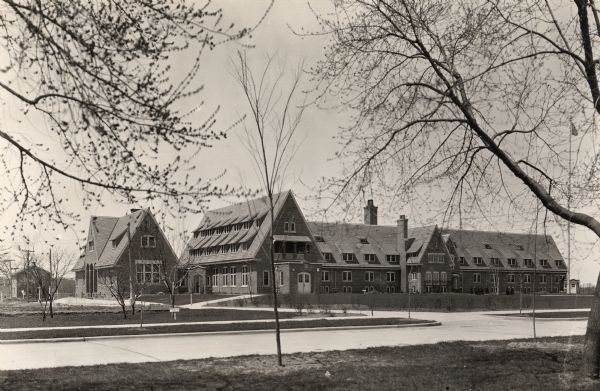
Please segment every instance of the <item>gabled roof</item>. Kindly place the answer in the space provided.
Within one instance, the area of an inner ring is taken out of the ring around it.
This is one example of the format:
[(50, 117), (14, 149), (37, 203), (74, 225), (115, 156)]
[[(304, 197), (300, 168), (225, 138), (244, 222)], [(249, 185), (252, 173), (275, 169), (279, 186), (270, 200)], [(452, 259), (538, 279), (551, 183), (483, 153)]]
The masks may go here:
[[(491, 265), (490, 258), (498, 258), (504, 268), (509, 269), (507, 258), (515, 258), (519, 268), (525, 268), (523, 259), (537, 259), (537, 270), (565, 270), (565, 267), (556, 267), (555, 260), (564, 260), (559, 250), (551, 236), (516, 233), (445, 229), (444, 234), (449, 235), (450, 240), (454, 243), (456, 251), (458, 257), (464, 257), (467, 264), (460, 267), (467, 268), (483, 268), (473, 264), (473, 257), (482, 257), (486, 267)], [(543, 267), (539, 264), (541, 259), (548, 259), (548, 267)]]
[[(308, 227), (314, 237), (322, 237), (323, 241), (317, 240), (316, 244), (322, 253), (331, 253), (335, 262), (328, 262), (324, 265), (330, 266), (334, 265), (343, 266), (347, 265), (354, 266), (383, 267), (400, 266), (396, 263), (388, 264), (386, 255), (400, 255), (400, 250), (398, 246), (398, 226), (393, 226), (339, 223), (308, 222)], [(416, 259), (420, 260), (424, 249), (435, 231), (436, 225), (427, 227), (409, 228), (405, 248), (413, 250), (417, 255)], [(342, 253), (353, 253), (357, 263), (350, 264), (342, 260)], [(376, 254), (378, 264), (367, 263), (364, 258), (364, 254)], [(367, 243), (361, 243), (361, 239), (366, 239)]]
[[(224, 226), (247, 221), (252, 221), (263, 217), (268, 213), (270, 208), (268, 196), (262, 197), (238, 203), (225, 207), (208, 211), (204, 215), (199, 225), (194, 231)], [(286, 198), (290, 191), (279, 193), (273, 195), (275, 205), (282, 197)]]
[[(206, 212), (199, 225), (194, 232), (200, 230), (221, 227), (248, 221), (256, 221), (264, 217), (260, 226), (253, 225), (247, 229), (242, 229), (236, 232), (225, 232), (207, 237), (197, 237), (190, 240), (183, 251), (179, 261), (183, 264), (189, 263), (198, 264), (213, 262), (242, 260), (255, 258), (269, 232), (270, 224), (270, 207), (268, 197), (264, 196), (259, 198), (217, 209)], [(197, 257), (190, 257), (189, 250), (233, 243), (249, 243), (248, 249), (230, 253), (202, 255)], [(278, 215), (288, 197), (294, 197), (290, 190), (273, 195), (274, 207), (274, 216)]]
[[(97, 216), (91, 216), (88, 234), (88, 241), (94, 240), (94, 250), (90, 252), (86, 245), (84, 256), (81, 256), (72, 270), (82, 270), (85, 264), (90, 263), (94, 263), (97, 268), (105, 267), (114, 265), (118, 260), (127, 247), (128, 243), (126, 236), (128, 222), (130, 227), (130, 236), (133, 236), (146, 216), (149, 215), (154, 221), (162, 234), (161, 230), (149, 209), (140, 209), (121, 217)], [(163, 234), (163, 239), (168, 243), (166, 239)], [(115, 241), (116, 246), (113, 246), (113, 241)]]

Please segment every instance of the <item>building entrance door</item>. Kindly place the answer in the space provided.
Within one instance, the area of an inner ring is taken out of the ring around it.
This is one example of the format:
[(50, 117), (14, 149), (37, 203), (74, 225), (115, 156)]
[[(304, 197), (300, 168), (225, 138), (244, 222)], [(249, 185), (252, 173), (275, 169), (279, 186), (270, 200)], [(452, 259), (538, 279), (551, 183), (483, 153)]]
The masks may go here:
[(298, 293), (301, 294), (307, 294), (311, 292), (311, 276), (309, 273), (305, 272), (300, 272), (302, 273), (298, 273)]

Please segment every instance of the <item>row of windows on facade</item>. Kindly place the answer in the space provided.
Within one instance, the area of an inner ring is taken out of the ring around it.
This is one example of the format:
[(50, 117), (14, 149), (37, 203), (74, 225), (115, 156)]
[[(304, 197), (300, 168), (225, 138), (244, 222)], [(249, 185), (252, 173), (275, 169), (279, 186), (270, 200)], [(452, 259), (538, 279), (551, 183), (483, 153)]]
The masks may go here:
[[(375, 272), (371, 271), (364, 271), (364, 281), (369, 282), (375, 282)], [(342, 271), (342, 282), (352, 282), (353, 275), (352, 271)], [(386, 272), (386, 282), (392, 283), (396, 281), (396, 272)], [(326, 282), (330, 282), (330, 271), (325, 270), (321, 272), (321, 281)]]
[(250, 229), (253, 225), (258, 227), (261, 223), (257, 220), (251, 220), (234, 224), (202, 230), (196, 231), (193, 233), (194, 238), (201, 237), (206, 237), (214, 235), (220, 235), (220, 234), (239, 231), (245, 229)]
[[(447, 273), (445, 272), (441, 272), (433, 271), (435, 272), (427, 271), (425, 274), (425, 279), (426, 283), (441, 284), (447, 284), (448, 279), (447, 278)], [(411, 273), (412, 279), (416, 281), (416, 273)]]
[[(230, 267), (224, 267), (220, 269), (215, 269), (210, 277), (212, 286), (219, 286), (219, 281), (222, 286), (237, 286), (237, 267), (232, 266)], [(241, 286), (248, 286), (249, 282), (249, 274), (247, 266), (241, 266)], [(371, 271), (364, 271), (364, 281), (369, 282), (375, 282), (375, 272)], [(352, 271), (342, 271), (342, 282), (352, 282)], [(263, 271), (263, 286), (270, 286), (270, 271)], [(396, 272), (386, 272), (386, 282), (392, 283), (396, 281)], [(327, 282), (331, 281), (330, 276), (330, 271), (321, 271), (321, 279), (323, 282)], [(308, 273), (298, 274), (299, 283), (303, 282), (308, 283), (310, 282)], [(284, 286), (284, 272), (279, 270), (279, 284)], [(300, 280), (304, 277), (304, 281)]]
[[(532, 274), (522, 274), (522, 283), (532, 283)], [(507, 274), (506, 277), (507, 283), (515, 283), (517, 280), (517, 275), (513, 274)], [(473, 273), (473, 283), (482, 283), (482, 277), (480, 273)], [(540, 283), (548, 283), (548, 276), (544, 274), (540, 274), (542, 275), (538, 275)], [(494, 274), (489, 274), (489, 281), (494, 283), (500, 279), (500, 277)], [(562, 275), (554, 275), (554, 283), (561, 283)]]
[[(140, 247), (143, 248), (156, 248), (156, 237), (151, 235), (142, 235), (141, 238)], [(94, 251), (95, 247), (95, 245), (94, 240), (90, 240), (88, 243), (88, 250), (89, 252)], [(114, 248), (115, 248), (119, 245), (120, 238), (118, 238), (111, 241), (113, 249)]]
[[(342, 253), (342, 261), (343, 261), (349, 264), (357, 264), (358, 261), (354, 253)], [(365, 262), (372, 264), (380, 264), (379, 260), (376, 254), (368, 253), (362, 255)], [(386, 261), (391, 264), (399, 264), (400, 260), (400, 255), (394, 254), (387, 254), (386, 257)], [(332, 253), (328, 252), (324, 252), (323, 255), (325, 262), (335, 263), (335, 258)]]
[[(473, 264), (480, 266), (486, 266), (486, 265), (482, 257), (473, 257)], [(490, 260), (490, 264), (493, 266), (499, 267), (503, 266), (499, 258), (492, 257)], [(525, 267), (532, 268), (534, 267), (533, 259), (524, 258), (523, 261)], [(513, 267), (517, 267), (518, 263), (516, 258), (507, 258), (507, 265)], [(551, 263), (546, 259), (539, 259), (540, 267), (549, 268)], [(558, 268), (565, 266), (563, 260), (555, 260), (555, 266)], [(464, 257), (459, 257), (459, 261), (461, 265), (467, 265), (466, 258)]]
[[(353, 287), (351, 286), (342, 286), (340, 290), (344, 293), (353, 293)], [(387, 286), (386, 287), (386, 293), (395, 293), (397, 288), (393, 285), (389, 285)], [(362, 290), (362, 292), (375, 292), (375, 287), (373, 286), (365, 286)], [(321, 288), (321, 292), (324, 293), (330, 293), (330, 286), (324, 284)]]
[(244, 251), (248, 250), (249, 246), (249, 242), (245, 242), (243, 243), (237, 243), (214, 246), (206, 248), (202, 248), (189, 250), (190, 256), (196, 256), (216, 254), (235, 253), (239, 251)]

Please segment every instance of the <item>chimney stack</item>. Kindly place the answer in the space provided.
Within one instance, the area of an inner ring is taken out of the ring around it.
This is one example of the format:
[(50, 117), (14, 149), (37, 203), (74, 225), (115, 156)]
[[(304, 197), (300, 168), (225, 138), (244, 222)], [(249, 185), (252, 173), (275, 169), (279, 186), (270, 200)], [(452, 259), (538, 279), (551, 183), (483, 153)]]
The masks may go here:
[(405, 215), (401, 215), (397, 221), (397, 240), (398, 252), (400, 255), (401, 277), (401, 292), (407, 292), (410, 287), (408, 285), (407, 264), (406, 247), (406, 243), (408, 236), (408, 221)]
[(377, 225), (377, 209), (378, 209), (374, 204), (372, 199), (369, 199), (364, 209), (364, 223), (367, 225)]

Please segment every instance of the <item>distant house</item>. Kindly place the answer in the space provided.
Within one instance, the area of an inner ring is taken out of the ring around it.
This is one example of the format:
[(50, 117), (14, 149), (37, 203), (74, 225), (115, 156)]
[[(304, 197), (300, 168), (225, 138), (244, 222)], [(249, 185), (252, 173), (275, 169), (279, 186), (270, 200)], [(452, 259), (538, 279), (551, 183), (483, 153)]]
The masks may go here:
[(47, 287), (50, 282), (50, 272), (38, 266), (33, 262), (29, 267), (21, 269), (12, 274), (9, 286), (11, 290), (10, 297), (17, 298), (25, 298), (38, 299), (40, 294), (40, 283), (42, 287)]
[(558, 293), (564, 291), (565, 279), (567, 269), (563, 258), (551, 236), (501, 232), (461, 230), (449, 230), (444, 231), (449, 250), (454, 256), (460, 268), (461, 282), (461, 291), (467, 293), (513, 293), (518, 292), (529, 293), (533, 291), (540, 292)]
[(175, 254), (154, 216), (149, 209), (132, 209), (130, 214), (119, 217), (93, 216), (90, 220), (86, 245), (80, 258), (73, 269), (75, 273), (75, 296), (90, 297), (110, 297), (107, 283), (117, 281), (125, 284), (132, 274), (133, 281), (139, 286), (143, 286), (145, 292), (151, 293), (165, 289), (164, 280), (173, 273), (177, 273), (177, 259)]

